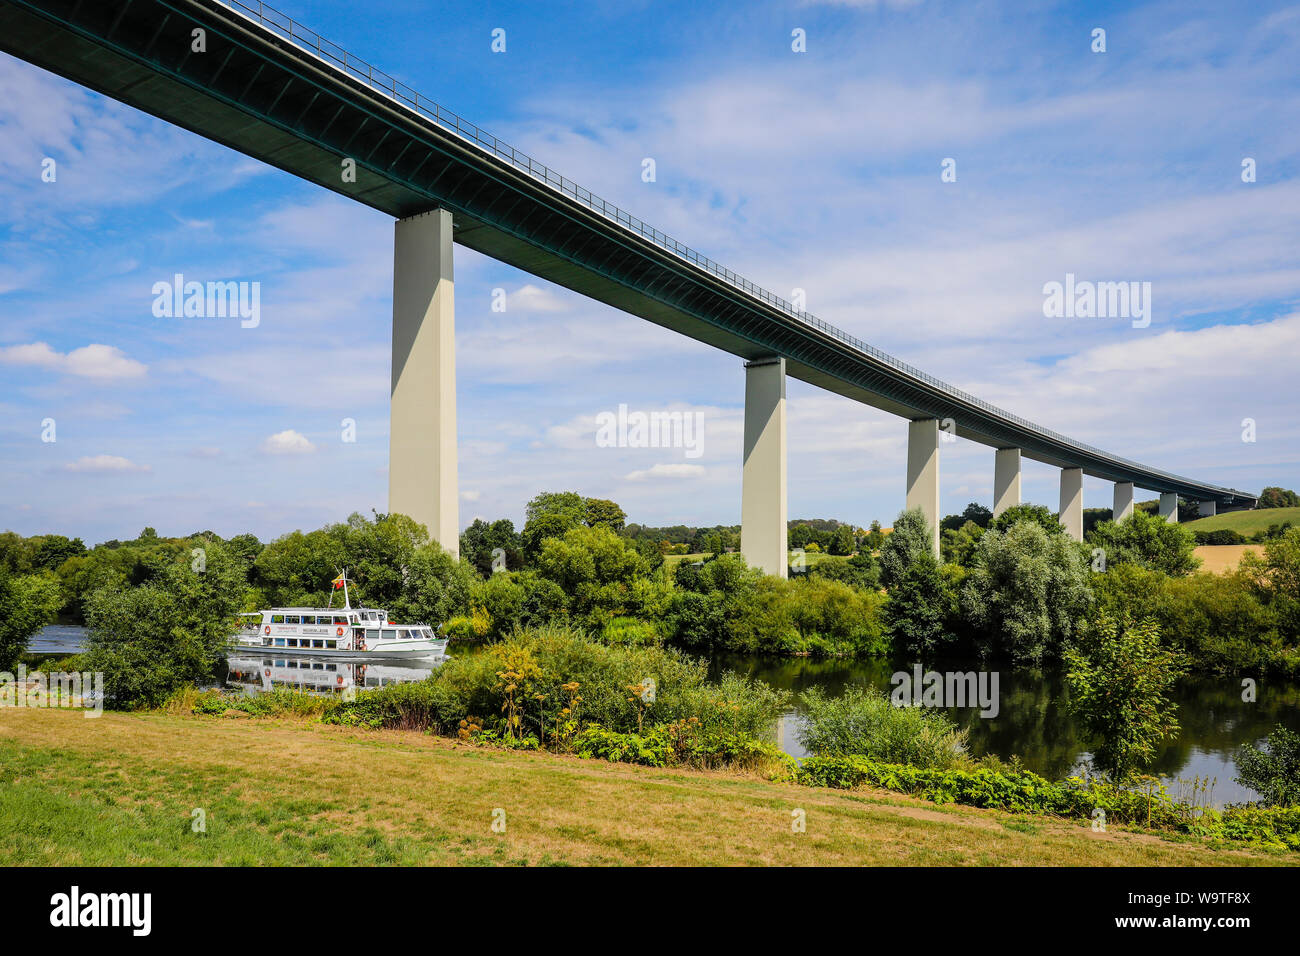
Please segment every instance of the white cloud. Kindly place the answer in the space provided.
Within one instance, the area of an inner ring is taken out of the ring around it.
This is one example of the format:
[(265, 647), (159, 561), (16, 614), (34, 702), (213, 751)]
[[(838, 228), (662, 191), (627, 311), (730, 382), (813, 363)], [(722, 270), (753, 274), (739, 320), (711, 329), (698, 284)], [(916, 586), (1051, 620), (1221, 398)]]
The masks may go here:
[(0, 348), (0, 363), (13, 365), (44, 368), (64, 374), (84, 378), (103, 383), (144, 378), (148, 370), (144, 364), (128, 357), (117, 347), (101, 344), (92, 344), (75, 349), (67, 353), (59, 353), (43, 341)]
[(64, 469), (71, 472), (108, 474), (117, 473), (134, 473), (147, 472), (151, 470), (149, 466), (137, 464), (124, 457), (102, 454), (95, 456), (86, 456), (65, 465)]
[(525, 311), (555, 313), (571, 310), (571, 303), (563, 299), (551, 289), (528, 283), (507, 296), (507, 308)]
[(689, 479), (702, 477), (707, 474), (706, 468), (700, 465), (681, 463), (657, 463), (649, 469), (633, 471), (624, 476), (627, 481), (639, 481), (656, 478), (666, 478)]
[(262, 442), (262, 450), (268, 454), (287, 455), (309, 454), (316, 451), (316, 446), (302, 434), (292, 429), (288, 429), (271, 435)]

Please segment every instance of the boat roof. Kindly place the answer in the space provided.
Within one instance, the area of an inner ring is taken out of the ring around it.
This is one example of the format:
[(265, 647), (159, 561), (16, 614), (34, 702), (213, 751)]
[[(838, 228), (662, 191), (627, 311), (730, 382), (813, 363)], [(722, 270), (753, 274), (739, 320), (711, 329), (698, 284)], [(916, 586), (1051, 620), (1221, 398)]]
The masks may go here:
[(383, 612), (384, 609), (364, 607), (340, 608), (314, 607), (276, 607), (253, 613), (300, 612), (334, 614), (365, 611)]

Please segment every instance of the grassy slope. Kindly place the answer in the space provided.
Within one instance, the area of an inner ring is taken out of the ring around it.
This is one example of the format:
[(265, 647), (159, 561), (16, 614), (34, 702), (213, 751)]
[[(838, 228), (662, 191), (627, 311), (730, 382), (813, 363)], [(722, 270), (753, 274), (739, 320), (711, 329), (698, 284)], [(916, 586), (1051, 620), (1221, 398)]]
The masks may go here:
[(1300, 526), (1300, 508), (1278, 508), (1231, 512), (1186, 522), (1184, 526), (1196, 531), (1207, 532), (1217, 530), (1230, 529), (1247, 536), (1259, 531), (1267, 530), (1272, 523), (1280, 525), (1289, 521), (1294, 525)]
[[(590, 864), (1233, 865), (1296, 862), (1285, 856), (1229, 850), (1123, 832), (1096, 834), (1078, 824), (926, 803), (889, 794), (811, 789), (732, 775), (623, 766), (547, 755), (493, 751), (408, 732), (366, 732), (296, 722), (111, 714), (90, 721), (73, 712), (0, 710), (0, 864)], [(191, 833), (191, 810), (207, 811), (207, 835)], [(492, 811), (499, 806), (507, 813), (507, 833), (491, 832)], [(791, 833), (791, 810), (806, 810), (807, 832)]]

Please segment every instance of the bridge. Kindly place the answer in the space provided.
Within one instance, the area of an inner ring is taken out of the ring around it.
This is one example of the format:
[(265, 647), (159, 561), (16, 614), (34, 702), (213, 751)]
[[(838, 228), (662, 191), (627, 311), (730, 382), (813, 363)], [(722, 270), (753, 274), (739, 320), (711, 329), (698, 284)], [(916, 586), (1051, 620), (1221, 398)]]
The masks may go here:
[(1060, 521), (1075, 539), (1083, 538), (1083, 475), (1113, 482), (1116, 520), (1133, 512), (1135, 487), (1159, 493), (1159, 514), (1176, 522), (1179, 496), (1197, 503), (1201, 514), (1256, 505), (1256, 496), (1149, 467), (1051, 431), (938, 380), (794, 306), (590, 192), (257, 0), (0, 0), (0, 50), (395, 217), (389, 509), (419, 519), (443, 547), (458, 552), (458, 515), (453, 252), (456, 243), (737, 356), (746, 369), (742, 486), (742, 550), (749, 563), (775, 574), (786, 574), (787, 488), (785, 382), (788, 375), (909, 420), (905, 506), (923, 511), (938, 543), (940, 441), (959, 436), (994, 448), (995, 514), (1019, 503), (1022, 458), (1060, 468)]

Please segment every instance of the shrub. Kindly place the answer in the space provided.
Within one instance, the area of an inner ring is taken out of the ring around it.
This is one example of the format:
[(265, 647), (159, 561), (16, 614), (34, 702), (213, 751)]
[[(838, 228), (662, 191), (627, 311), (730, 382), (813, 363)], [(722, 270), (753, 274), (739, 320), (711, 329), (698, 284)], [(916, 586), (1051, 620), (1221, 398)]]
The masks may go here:
[(953, 637), (948, 625), (954, 610), (954, 598), (938, 565), (930, 552), (921, 552), (889, 590), (883, 613), (885, 628), (892, 640), (894, 653), (927, 659)]
[(43, 626), (53, 621), (64, 600), (61, 588), (56, 578), (49, 574), (32, 574), (14, 575), (0, 565), (0, 671), (13, 671), (31, 636)]
[(1039, 664), (1044, 657), (1057, 655), (1062, 644), (1074, 635), (1078, 620), (1092, 601), (1089, 573), (1079, 546), (1062, 534), (1048, 534), (1038, 523), (1023, 519), (1003, 531), (996, 530), (1005, 512), (979, 540), (973, 565), (962, 586), (960, 601), (963, 614), (980, 636), (979, 646), (984, 654), (997, 649), (1015, 661)]
[(1157, 516), (1143, 511), (1136, 511), (1120, 523), (1106, 521), (1099, 523), (1087, 538), (1092, 546), (1104, 550), (1107, 567), (1125, 564), (1135, 564), (1173, 576), (1184, 576), (1196, 570), (1201, 563), (1194, 553), (1196, 542), (1194, 533), (1185, 526), (1169, 523)]
[(808, 752), (820, 757), (860, 756), (874, 760), (923, 767), (949, 768), (959, 762), (966, 754), (966, 732), (957, 728), (945, 714), (914, 707), (895, 707), (884, 693), (873, 688), (850, 686), (837, 698), (828, 697), (818, 688), (808, 689), (801, 697), (802, 718), (797, 734), (800, 743)]
[(901, 580), (908, 569), (923, 555), (933, 556), (933, 542), (932, 531), (923, 513), (918, 509), (911, 509), (900, 514), (894, 523), (894, 527), (881, 546), (879, 555), (880, 573), (880, 582), (887, 590), (892, 589)]
[(1236, 761), (1239, 773), (1235, 781), (1258, 792), (1267, 805), (1291, 807), (1300, 806), (1300, 735), (1278, 724), (1268, 735), (1266, 751), (1247, 744), (1238, 754)]
[(104, 672), (104, 695), (111, 706), (124, 708), (159, 705), (180, 687), (214, 680), (235, 627), (244, 585), (244, 565), (216, 540), (205, 542), (203, 571), (195, 569), (188, 552), (164, 567), (152, 581), (134, 588), (101, 588), (90, 595), (85, 605), (89, 632), (85, 664), (88, 670)]
[(1120, 778), (1131, 775), (1154, 759), (1157, 743), (1177, 735), (1176, 705), (1166, 694), (1187, 667), (1181, 654), (1160, 646), (1160, 628), (1151, 620), (1140, 624), (1103, 620), (1077, 643), (1065, 649), (1066, 685), (1069, 691), (1067, 707), (1100, 742), (1093, 752), (1098, 766)]
[[(484, 730), (510, 736), (548, 738), (572, 721), (575, 730), (594, 723), (616, 733), (630, 733), (637, 728), (638, 706), (628, 701), (628, 687), (640, 685), (648, 678), (655, 682), (654, 700), (646, 706), (646, 714), (654, 724), (695, 718), (705, 731), (721, 730), (756, 739), (771, 738), (776, 720), (788, 707), (788, 695), (759, 682), (728, 673), (714, 683), (707, 680), (707, 664), (666, 647), (607, 646), (589, 641), (583, 633), (558, 626), (518, 631), (486, 653), (450, 657), (422, 683), (390, 686), (358, 694), (354, 701), (342, 703), (328, 718), (333, 722), (372, 727), (410, 727), (452, 734), (463, 720), (474, 720)], [(581, 699), (578, 714), (564, 713), (575, 694)], [(507, 682), (498, 675), (512, 672), (523, 676)], [(519, 719), (507, 729), (511, 715)], [(505, 690), (513, 681), (516, 691)]]

